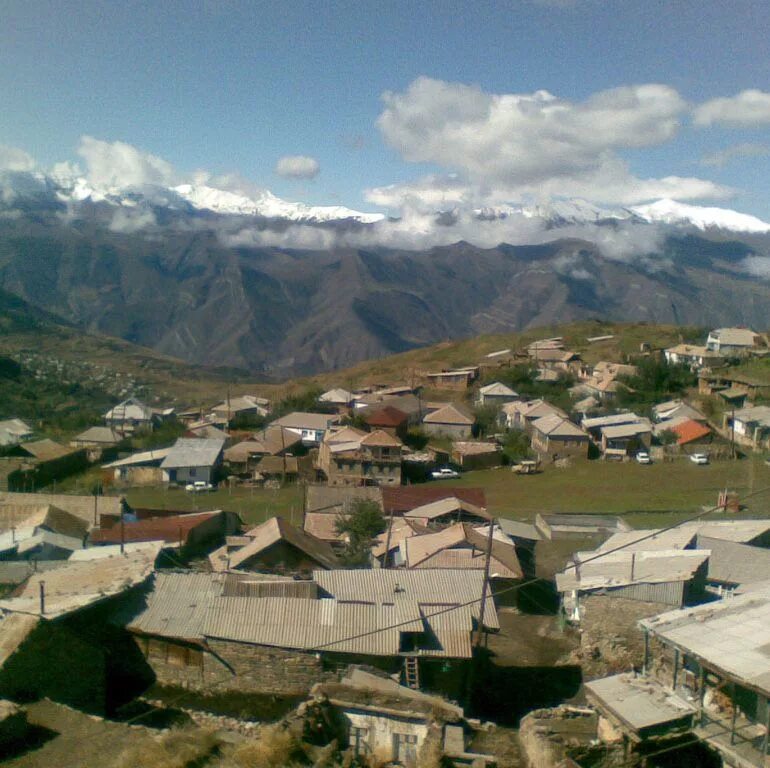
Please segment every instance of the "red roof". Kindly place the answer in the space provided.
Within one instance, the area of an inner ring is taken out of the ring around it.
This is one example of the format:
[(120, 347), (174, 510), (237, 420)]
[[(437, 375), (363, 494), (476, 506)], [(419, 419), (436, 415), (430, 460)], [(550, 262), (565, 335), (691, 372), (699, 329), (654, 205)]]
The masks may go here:
[(463, 488), (441, 485), (426, 484), (426, 485), (382, 487), (383, 508), (385, 513), (402, 514), (422, 505), (448, 498), (454, 497), (476, 506), (486, 508), (486, 498), (483, 488)]
[(671, 430), (678, 435), (677, 444), (684, 445), (708, 437), (711, 433), (710, 429), (701, 423), (691, 419), (682, 422), (672, 427)]
[(408, 420), (408, 415), (402, 411), (392, 406), (387, 405), (377, 410), (373, 413), (365, 417), (366, 423), (372, 426), (383, 427), (388, 427), (395, 428), (400, 426)]
[[(141, 520), (124, 522), (123, 541), (128, 542), (162, 541), (175, 544), (181, 541), (186, 542), (190, 532), (213, 517), (222, 514), (218, 511), (212, 511), (164, 517), (149, 518)], [(91, 531), (90, 538), (91, 542), (97, 544), (117, 544), (121, 542), (121, 526), (119, 522), (108, 528), (97, 528)]]

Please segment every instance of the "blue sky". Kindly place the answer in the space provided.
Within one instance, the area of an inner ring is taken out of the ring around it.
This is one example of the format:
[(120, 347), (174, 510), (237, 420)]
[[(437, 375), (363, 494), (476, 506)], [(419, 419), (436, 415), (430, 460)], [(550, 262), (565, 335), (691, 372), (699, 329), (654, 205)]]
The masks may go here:
[[(376, 201), (394, 209), (405, 198), (431, 204), (451, 173), (463, 196), (474, 201), (577, 194), (605, 203), (628, 204), (663, 190), (690, 202), (729, 206), (770, 220), (770, 106), (762, 98), (770, 88), (770, 34), (767, 2), (690, 0), (512, 0), (496, 3), (373, 3), (109, 2), (51, 3), (4, 0), (0, 32), (0, 144), (25, 150), (43, 168), (63, 160), (88, 161), (77, 152), (83, 134), (108, 142), (122, 141), (167, 160), (181, 176), (202, 168), (214, 175), (234, 173), (285, 198), (374, 210)], [(532, 94), (543, 89), (554, 96), (569, 120), (551, 138), (559, 144), (568, 132), (566, 151), (583, 157), (565, 170), (547, 161), (553, 146), (529, 123), (508, 140), (507, 126), (514, 116), (502, 109), (495, 126), (480, 115), (499, 94)], [(321, 169), (313, 178), (284, 178), (275, 172), (276, 163), (287, 154), (314, 158)], [(584, 119), (601, 119), (601, 108), (582, 113), (579, 106), (610, 89), (612, 108), (601, 143)], [(643, 107), (615, 108), (640, 94), (611, 90), (647, 84), (667, 87), (642, 94)], [(699, 108), (717, 98), (732, 98), (749, 89), (761, 92), (751, 98)], [(671, 178), (688, 180), (642, 185), (639, 180)], [(467, 124), (454, 117), (472, 103)], [(507, 149), (492, 147), (491, 137), (503, 136)], [(387, 186), (393, 194), (366, 192)], [(448, 136), (447, 113), (454, 127)]]

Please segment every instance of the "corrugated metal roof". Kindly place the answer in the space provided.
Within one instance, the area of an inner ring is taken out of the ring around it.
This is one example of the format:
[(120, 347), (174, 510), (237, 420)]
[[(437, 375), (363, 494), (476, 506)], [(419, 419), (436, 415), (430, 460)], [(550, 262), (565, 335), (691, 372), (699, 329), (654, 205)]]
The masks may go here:
[(341, 417), (337, 414), (333, 414), (309, 412), (292, 412), (272, 422), (273, 425), (296, 429), (325, 430), (333, 424), (340, 423)]
[(275, 517), (247, 532), (250, 542), (245, 546), (235, 551), (230, 553), (230, 567), (236, 569), (249, 562), (248, 561), (279, 542), (284, 541), (299, 550), (319, 565), (328, 568), (334, 568), (339, 567), (339, 562), (329, 544), (294, 526), (282, 518)]
[(224, 448), (224, 440), (220, 439), (192, 438), (179, 438), (161, 463), (161, 468), (211, 467), (216, 463)]
[(425, 485), (382, 487), (381, 494), (384, 511), (388, 513), (403, 514), (417, 507), (446, 498), (455, 498), (479, 507), (486, 508), (486, 498), (483, 488), (459, 488), (448, 485), (438, 486), (426, 484)]
[(203, 626), (213, 599), (222, 593), (222, 579), (207, 573), (189, 572), (159, 572), (155, 574), (153, 591), (148, 595), (146, 609), (128, 625), (128, 629), (136, 632), (196, 641), (203, 640)]
[(690, 580), (698, 569), (708, 558), (710, 553), (706, 550), (689, 550), (629, 551), (624, 549), (584, 563), (572, 564), (556, 575), (557, 590), (563, 592), (575, 590), (584, 591), (628, 585), (638, 583), (658, 583)]
[(427, 415), (423, 419), (424, 423), (434, 424), (471, 425), (474, 423), (474, 419), (463, 412), (459, 407), (452, 404), (449, 404)]
[(488, 396), (495, 396), (518, 397), (519, 394), (506, 385), (500, 382), (495, 382), (479, 388), (479, 393)]
[(418, 506), (405, 513), (403, 517), (418, 518), (430, 520), (449, 514), (463, 512), (488, 520), (492, 519), (485, 509), (453, 496), (451, 496)]
[(171, 446), (166, 448), (162, 448), (134, 453), (127, 457), (102, 465), (105, 468), (115, 468), (127, 466), (138, 466), (156, 463), (160, 464), (168, 455), (172, 450)]
[(207, 637), (287, 648), (313, 650), (323, 647), (326, 651), (392, 656), (399, 654), (400, 630), (388, 627), (397, 622), (395, 608), (391, 606), (340, 602), (332, 599), (311, 600), (275, 598), (270, 597), (255, 599), (231, 597), (214, 598), (202, 631)]
[(307, 512), (304, 517), (303, 527), (306, 532), (324, 541), (344, 542), (346, 539), (346, 534), (339, 534), (336, 529), (336, 524), (341, 515), (336, 512)]
[[(397, 595), (407, 597), (422, 605), (440, 606), (452, 606), (470, 603), (473, 616), (478, 617), (484, 574), (480, 571), (444, 569), (430, 570), (385, 569), (362, 570), (314, 571), (314, 580), (329, 594), (344, 602), (369, 602), (381, 604), (393, 603)], [(490, 629), (498, 626), (495, 609), (488, 600), (485, 612), (485, 623)]]
[[(192, 530), (218, 516), (222, 517), (223, 513), (219, 511), (211, 511), (142, 519), (134, 521), (125, 521), (122, 526), (118, 522), (106, 529), (93, 529), (89, 537), (93, 544), (107, 543), (115, 544), (121, 541), (138, 542), (163, 541), (169, 544), (180, 545), (186, 543)], [(222, 524), (223, 529), (225, 524), (223, 519)]]
[(307, 490), (305, 507), (307, 512), (328, 510), (337, 507), (348, 507), (358, 500), (366, 500), (375, 501), (381, 508), (383, 501), (383, 490), (388, 490), (376, 486), (352, 487), (320, 485), (308, 485)]
[(697, 548), (711, 551), (708, 566), (708, 579), (728, 584), (742, 585), (765, 581), (770, 581), (770, 550), (758, 547), (697, 535)]
[(665, 641), (678, 647), (689, 655), (701, 659), (706, 665), (722, 672), (730, 678), (765, 695), (770, 697), (770, 654), (768, 638), (770, 623), (770, 585), (739, 596), (734, 596), (693, 608), (672, 611), (641, 621), (640, 625)]

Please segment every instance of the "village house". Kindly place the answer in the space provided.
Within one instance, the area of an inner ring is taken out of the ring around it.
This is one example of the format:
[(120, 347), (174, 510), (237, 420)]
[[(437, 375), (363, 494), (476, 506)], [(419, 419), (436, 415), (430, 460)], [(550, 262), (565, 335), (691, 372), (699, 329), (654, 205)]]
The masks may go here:
[(237, 570), (309, 577), (313, 570), (339, 567), (340, 563), (330, 545), (305, 531), (294, 526), (283, 518), (274, 517), (240, 535), (228, 536), (225, 544), (209, 555), (209, 563), (215, 572)]
[(710, 551), (708, 564), (707, 579), (709, 586), (721, 596), (724, 590), (734, 590), (740, 587), (765, 582), (770, 583), (770, 549), (707, 536), (699, 533), (696, 538), (696, 549)]
[(500, 382), (493, 382), (480, 388), (477, 395), (476, 401), (477, 405), (484, 406), (491, 406), (500, 407), (506, 403), (520, 399), (519, 394), (506, 385)]
[(317, 466), (330, 485), (401, 485), (401, 457), (403, 445), (399, 439), (381, 430), (368, 433), (349, 427), (344, 427), (326, 433), (319, 449)]
[(388, 515), (402, 516), (422, 506), (445, 499), (458, 500), (472, 505), (476, 508), (486, 510), (487, 503), (483, 488), (465, 487), (454, 487), (450, 485), (436, 484), (423, 484), (418, 485), (382, 488), (382, 504), (383, 512)]
[[(89, 462), (95, 462), (101, 460), (104, 454), (123, 440), (122, 435), (110, 427), (94, 426), (77, 435), (70, 441), (69, 446), (77, 448), (86, 448)], [(114, 457), (115, 452), (111, 453)]]
[(331, 406), (341, 412), (346, 412), (352, 406), (354, 398), (353, 393), (341, 388), (334, 388), (321, 394), (318, 398), (318, 402), (325, 406)]
[(706, 343), (707, 350), (725, 356), (736, 356), (747, 355), (759, 343), (759, 334), (747, 328), (721, 328), (710, 331)]
[(34, 493), (0, 492), (0, 520), (8, 519), (12, 515), (19, 514), (15, 510), (22, 508), (22, 514), (26, 516), (30, 507), (52, 506), (80, 519), (87, 526), (88, 530), (99, 525), (102, 516), (110, 516), (115, 519), (119, 518), (121, 514), (130, 510), (123, 497), (118, 496)]
[(703, 423), (692, 419), (686, 419), (682, 420), (678, 420), (671, 426), (667, 427), (676, 437), (676, 444), (681, 447), (687, 446), (688, 450), (693, 451), (704, 448), (712, 444), (714, 436), (712, 430)]
[(470, 366), (466, 368), (444, 370), (439, 372), (431, 372), (423, 374), (423, 379), (427, 387), (435, 389), (462, 391), (468, 389), (479, 376), (479, 370), (478, 366)]
[(424, 432), (430, 436), (450, 438), (454, 440), (464, 440), (471, 437), (474, 418), (465, 413), (460, 407), (454, 404), (448, 404), (424, 416), (422, 422)]
[(597, 537), (603, 540), (616, 533), (631, 530), (630, 526), (620, 517), (607, 515), (582, 515), (551, 513), (537, 513), (535, 520), (535, 527), (544, 540), (584, 539), (588, 537)]
[[(402, 538), (399, 548), (399, 553), (395, 560), (395, 565), (410, 569), (432, 569), (451, 568), (483, 570), (486, 564), (486, 553), (488, 545), (488, 527), (478, 529), (467, 523), (457, 523), (442, 530), (421, 535)], [(523, 571), (516, 553), (515, 545), (496, 527), (493, 534), (490, 563), (490, 578), (498, 582), (502, 580), (509, 581), (523, 579)]]
[(381, 430), (389, 434), (402, 440), (406, 438), (409, 425), (409, 418), (406, 413), (391, 405), (386, 405), (378, 408), (366, 409), (363, 416), (364, 421), (371, 430)]
[(452, 445), (451, 458), (452, 462), (464, 471), (468, 471), (500, 466), (502, 459), (501, 447), (496, 443), (475, 441), (455, 441)]
[(747, 373), (739, 368), (726, 368), (706, 371), (701, 371), (698, 378), (698, 390), (700, 395), (711, 395), (716, 394), (733, 406), (740, 409), (747, 402), (753, 403), (758, 399), (763, 400), (770, 397), (770, 377), (753, 373)]
[(114, 482), (120, 485), (130, 486), (155, 485), (164, 482), (164, 475), (161, 464), (172, 449), (168, 447), (138, 452), (125, 457), (102, 465), (102, 469), (110, 473)]
[(522, 430), (530, 433), (531, 422), (546, 416), (555, 415), (564, 418), (568, 415), (560, 409), (541, 399), (530, 401), (521, 401), (509, 403), (503, 406), (500, 418), (501, 423), (508, 429)]
[(638, 368), (633, 365), (601, 361), (590, 370), (585, 372), (585, 379), (582, 384), (585, 393), (595, 396), (602, 402), (614, 400), (619, 389), (622, 385), (619, 379), (623, 377), (631, 377), (638, 374)]
[(556, 461), (565, 458), (587, 457), (590, 439), (587, 433), (569, 420), (558, 415), (552, 414), (532, 420), (530, 427), (532, 449), (537, 452), (540, 460)]
[(0, 561), (13, 561), (66, 560), (75, 551), (82, 548), (89, 526), (78, 517), (49, 504), (31, 505), (20, 504), (0, 507)]
[(28, 701), (46, 697), (90, 713), (104, 714), (136, 695), (148, 684), (146, 665), (132, 647), (129, 639), (115, 626), (114, 617), (127, 606), (152, 574), (161, 545), (150, 543), (132, 546), (122, 553), (116, 548), (109, 552), (85, 549), (74, 552), (70, 560), (56, 568), (33, 572), (12, 594), (0, 600), (0, 695), (11, 699)]
[(403, 517), (415, 520), (423, 526), (433, 530), (460, 523), (466, 523), (478, 525), (489, 523), (493, 519), (484, 507), (471, 502), (458, 496), (450, 495), (416, 506), (403, 512)]
[(696, 371), (707, 366), (712, 367), (718, 366), (724, 364), (724, 357), (718, 353), (710, 350), (705, 346), (700, 346), (681, 343), (664, 350), (664, 355), (666, 362), (670, 365), (685, 365), (693, 371)]
[(581, 357), (578, 353), (560, 348), (547, 348), (531, 347), (528, 351), (529, 358), (537, 369), (553, 371), (558, 374), (579, 374)]
[(738, 443), (754, 448), (761, 448), (770, 445), (770, 406), (761, 405), (725, 412), (723, 416), (725, 430), (729, 430)]
[[(483, 572), (474, 570), (374, 570), (314, 570), (312, 582), (232, 573), (158, 572), (145, 606), (128, 625), (159, 684), (203, 691), (305, 696), (315, 683), (336, 679), (336, 671), (352, 663), (364, 663), (394, 674), (401, 672), (406, 683), (417, 688), (426, 677), (434, 690), (449, 686), (457, 696), (462, 674), (473, 654), (472, 636), (479, 622)], [(499, 626), (493, 600), (486, 600), (482, 631), (497, 631)]]
[(770, 589), (764, 584), (745, 593), (702, 606), (671, 611), (640, 621), (644, 636), (645, 656), (642, 675), (624, 674), (589, 682), (586, 686), (587, 699), (640, 754), (652, 742), (657, 747), (666, 736), (672, 740), (695, 737), (716, 752), (724, 765), (757, 768), (767, 765), (770, 742), (770, 663), (763, 647), (770, 618)]
[(273, 426), (282, 427), (300, 436), (303, 444), (310, 446), (318, 446), (323, 440), (325, 434), (331, 427), (340, 423), (342, 417), (338, 414), (303, 412), (293, 412), (271, 422)]
[(33, 435), (33, 431), (30, 426), (20, 419), (15, 419), (0, 420), (0, 447), (13, 446), (30, 439)]
[(163, 542), (163, 550), (176, 550), (183, 557), (206, 555), (228, 537), (240, 530), (241, 522), (236, 513), (219, 510), (208, 511), (132, 519), (124, 515), (123, 521), (105, 520), (100, 528), (93, 529), (90, 533), (89, 543), (95, 546), (121, 544), (119, 543)]
[(435, 530), (428, 527), (418, 520), (407, 517), (391, 517), (385, 530), (375, 538), (371, 549), (373, 558), (383, 567), (392, 567), (396, 565), (397, 556), (399, 556), (401, 541), (412, 536), (427, 534)]
[(270, 425), (264, 429), (251, 435), (248, 439), (237, 443), (224, 451), (223, 458), (231, 473), (244, 476), (253, 474), (262, 457), (291, 456), (304, 454), (306, 450), (302, 443), (302, 438), (297, 432), (281, 426)]
[(310, 706), (320, 706), (333, 711), (322, 719), (339, 725), (329, 737), (335, 737), (361, 760), (392, 763), (411, 768), (426, 764), (428, 752), (431, 744), (448, 758), (462, 760), (462, 764), (472, 764), (475, 759), (483, 764), (492, 757), (466, 753), (463, 735), (464, 710), (440, 697), (427, 694), (399, 684), (386, 676), (376, 675), (357, 667), (351, 667), (340, 681), (319, 683), (312, 688)]
[(138, 431), (150, 431), (157, 424), (174, 417), (174, 409), (157, 409), (146, 405), (136, 398), (132, 397), (123, 401), (109, 410), (104, 416), (105, 425), (114, 429), (125, 436)]
[(266, 417), (269, 413), (270, 402), (265, 398), (252, 395), (244, 395), (235, 397), (228, 397), (211, 409), (211, 414), (229, 425), (240, 420), (243, 420)]
[(632, 456), (641, 451), (649, 451), (651, 445), (652, 427), (647, 419), (634, 423), (603, 426), (600, 430), (601, 435), (600, 448), (604, 458), (620, 458), (624, 459)]
[(160, 464), (164, 477), (164, 481), (173, 484), (185, 485), (189, 483), (202, 482), (210, 484), (215, 484), (217, 480), (217, 472), (222, 462), (224, 441), (216, 439), (179, 438)]

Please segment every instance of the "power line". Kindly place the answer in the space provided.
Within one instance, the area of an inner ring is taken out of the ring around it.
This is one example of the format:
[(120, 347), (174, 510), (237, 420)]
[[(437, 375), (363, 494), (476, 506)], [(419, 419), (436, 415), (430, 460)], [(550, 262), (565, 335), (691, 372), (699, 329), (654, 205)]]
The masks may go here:
[[(580, 562), (581, 566), (639, 543), (656, 537), (663, 533), (676, 529), (684, 525), (698, 520), (723, 508), (720, 504), (703, 510), (697, 514), (676, 523), (610, 549), (602, 551)], [(319, 650), (343, 643), (348, 642), (413, 623), (414, 619), (408, 619), (400, 622), (321, 644), (306, 648), (303, 650)], [(448, 606), (429, 614), (423, 614), (423, 618), (427, 620), (440, 615), (472, 606), (482, 601), (482, 596), (452, 606)], [(495, 596), (506, 594), (539, 582), (539, 578), (533, 578), (498, 591)], [(770, 491), (770, 486), (766, 486), (743, 497), (745, 499), (751, 498), (766, 492)]]

